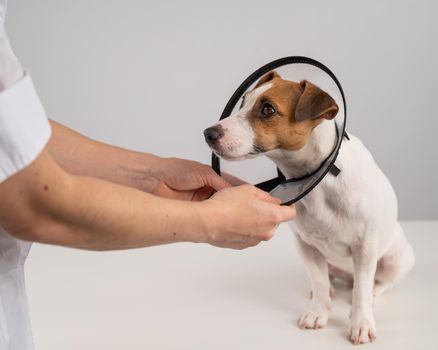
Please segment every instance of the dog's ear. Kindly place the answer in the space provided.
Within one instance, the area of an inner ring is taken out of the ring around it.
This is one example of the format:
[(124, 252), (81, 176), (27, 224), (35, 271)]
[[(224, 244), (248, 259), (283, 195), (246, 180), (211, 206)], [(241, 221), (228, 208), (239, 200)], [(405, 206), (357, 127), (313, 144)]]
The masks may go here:
[(271, 71), (262, 76), (255, 86), (254, 89), (274, 79), (279, 78), (280, 78), (280, 76), (277, 72), (273, 71)]
[(327, 93), (306, 80), (300, 81), (300, 86), (302, 89), (302, 93), (298, 101), (295, 112), (295, 120), (299, 122), (309, 119), (325, 118), (329, 120), (334, 118), (339, 110), (338, 106), (332, 97)]

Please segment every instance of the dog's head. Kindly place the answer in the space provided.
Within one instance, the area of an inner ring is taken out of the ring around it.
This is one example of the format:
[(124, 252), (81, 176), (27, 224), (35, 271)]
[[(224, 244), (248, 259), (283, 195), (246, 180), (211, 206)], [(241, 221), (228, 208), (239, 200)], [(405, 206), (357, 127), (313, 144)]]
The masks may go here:
[(253, 89), (245, 94), (239, 111), (204, 131), (205, 140), (217, 155), (229, 160), (237, 160), (252, 157), (275, 149), (300, 150), (308, 141), (313, 129), (326, 119), (333, 119), (338, 111), (338, 106), (331, 96), (310, 82), (305, 80), (298, 83), (282, 79), (274, 70), (261, 77)]

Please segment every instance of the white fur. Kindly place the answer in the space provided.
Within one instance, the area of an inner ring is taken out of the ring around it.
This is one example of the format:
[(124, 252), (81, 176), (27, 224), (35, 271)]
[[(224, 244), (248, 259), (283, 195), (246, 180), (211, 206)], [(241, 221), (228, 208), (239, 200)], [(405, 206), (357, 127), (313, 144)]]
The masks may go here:
[[(309, 310), (298, 320), (302, 328), (320, 328), (327, 322), (330, 305), (330, 289), (329, 268), (332, 276), (345, 277), (350, 275), (354, 280), (350, 336), (353, 343), (367, 343), (375, 338), (375, 326), (372, 308), (373, 304), (373, 291), (377, 295), (400, 280), (412, 268), (414, 261), (413, 252), (397, 220), (397, 200), (391, 184), (376, 164), (372, 156), (359, 139), (350, 134), (350, 140), (344, 140), (335, 164), (342, 170), (338, 177), (328, 174), (314, 190), (296, 204), (297, 218), (289, 223), (297, 237), (297, 245), (311, 282), (312, 290), (312, 300)], [(327, 156), (334, 145), (335, 135), (334, 121), (325, 121), (314, 130), (308, 143), (300, 151), (280, 151), (272, 152), (267, 156), (273, 159), (287, 177), (302, 175), (315, 169)]]
[(214, 152), (225, 159), (236, 160), (247, 158), (254, 150), (254, 133), (247, 119), (247, 114), (249, 113), (258, 97), (273, 85), (269, 83), (261, 86), (247, 93), (245, 97), (245, 105), (235, 114), (217, 123), (221, 125), (224, 131), (224, 135), (215, 147)]
[[(375, 162), (372, 156), (359, 139), (350, 134), (350, 140), (344, 140), (335, 164), (341, 171), (337, 178), (329, 173), (314, 190), (296, 204), (297, 216), (290, 224), (297, 238), (297, 245), (311, 283), (312, 299), (310, 307), (298, 321), (301, 328), (321, 328), (327, 323), (331, 301), (330, 293), (331, 287), (330, 277), (334, 276), (354, 279), (350, 330), (350, 338), (355, 344), (373, 341), (375, 336), (375, 326), (373, 312), (373, 295), (379, 294), (403, 278), (414, 264), (413, 252), (397, 219), (397, 200), (391, 184)], [(286, 177), (295, 177), (307, 174), (316, 169), (332, 150), (336, 140), (334, 121), (325, 121), (314, 129), (307, 144), (301, 149), (297, 151), (274, 150), (265, 154), (277, 164)], [(241, 146), (233, 149), (227, 156), (243, 158), (250, 152), (253, 135), (249, 124), (242, 121), (258, 95), (270, 87), (269, 83), (255, 90), (241, 111), (222, 122), (227, 143)]]

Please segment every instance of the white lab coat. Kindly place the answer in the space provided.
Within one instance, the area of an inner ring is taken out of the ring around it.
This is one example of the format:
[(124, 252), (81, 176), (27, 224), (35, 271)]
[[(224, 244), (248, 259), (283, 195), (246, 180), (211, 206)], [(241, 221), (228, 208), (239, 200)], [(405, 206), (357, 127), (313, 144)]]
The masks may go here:
[[(29, 74), (24, 70), (12, 51), (4, 27), (6, 0), (0, 0), (0, 183), (21, 170), (32, 162), (42, 150), (50, 138), (51, 129), (43, 108), (36, 93)], [(28, 254), (31, 244), (14, 238), (3, 229), (0, 222), (0, 350), (28, 350), (33, 349), (33, 343), (25, 289), (23, 265)]]

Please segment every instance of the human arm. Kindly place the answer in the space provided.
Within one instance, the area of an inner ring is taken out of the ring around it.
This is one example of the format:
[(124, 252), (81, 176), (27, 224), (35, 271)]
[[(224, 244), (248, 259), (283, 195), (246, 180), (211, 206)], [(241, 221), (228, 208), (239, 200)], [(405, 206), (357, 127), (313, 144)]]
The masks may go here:
[[(293, 208), (280, 207), (275, 199), (249, 185), (222, 189), (210, 199), (200, 202), (179, 201), (162, 198), (131, 188), (101, 179), (85, 176), (90, 174), (66, 170), (67, 164), (59, 166), (57, 162), (64, 163), (61, 158), (54, 159), (45, 146), (50, 136), (50, 127), (29, 75), (24, 71), (12, 52), (3, 29), (3, 9), (0, 5), (0, 202), (0, 225), (18, 239), (95, 250), (134, 248), (180, 241), (203, 242), (224, 247), (242, 248), (257, 244), (262, 240), (271, 238), (278, 223), (294, 216)], [(201, 184), (217, 189), (228, 187), (226, 183), (218, 184), (219, 177), (210, 177)], [(172, 183), (165, 179), (165, 187), (176, 193), (186, 190), (172, 188)], [(184, 196), (191, 196), (194, 189), (188, 189)], [(112, 176), (110, 171), (104, 171), (101, 176)], [(100, 157), (105, 158), (103, 153), (95, 153)]]
[(225, 180), (214, 173), (210, 167), (198, 162), (175, 158), (161, 158), (151, 154), (132, 151), (110, 145), (90, 139), (54, 121), (50, 121), (53, 130), (52, 137), (48, 145), (48, 150), (59, 165), (72, 174), (94, 177), (131, 187), (163, 197), (169, 198), (191, 200), (202, 200), (208, 198), (216, 191), (232, 185), (243, 184), (237, 179), (225, 174)]
[(241, 248), (256, 245), (261, 241), (270, 239), (279, 223), (293, 218), (295, 214), (294, 208), (278, 206), (278, 201), (261, 191), (249, 185), (225, 189), (214, 195), (211, 199), (200, 202), (177, 201), (158, 197), (130, 188), (98, 179), (70, 174), (58, 166), (47, 151), (43, 151), (41, 155), (29, 166), (0, 184), (0, 224), (14, 236), (20, 239), (92, 250), (104, 250), (133, 248), (184, 241), (190, 242), (207, 243), (222, 247)]

